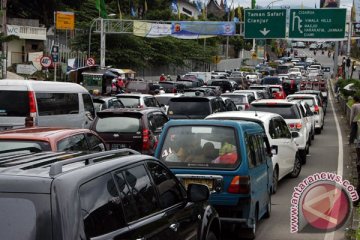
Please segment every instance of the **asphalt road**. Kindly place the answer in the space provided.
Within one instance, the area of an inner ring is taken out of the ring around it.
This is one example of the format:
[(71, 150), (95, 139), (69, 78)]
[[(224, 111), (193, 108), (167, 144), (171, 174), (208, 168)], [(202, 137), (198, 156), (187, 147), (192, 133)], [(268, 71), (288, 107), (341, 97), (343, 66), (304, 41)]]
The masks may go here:
[[(310, 152), (307, 158), (307, 164), (303, 166), (302, 170), (298, 178), (294, 179), (288, 178), (282, 179), (279, 183), (278, 192), (272, 196), (272, 212), (270, 218), (261, 220), (258, 226), (256, 239), (265, 240), (286, 240), (290, 239), (303, 240), (334, 240), (345, 239), (344, 234), (344, 229), (347, 224), (342, 228), (333, 233), (290, 233), (290, 215), (291, 197), (295, 187), (305, 178), (315, 173), (326, 172), (332, 172), (337, 173), (338, 169), (338, 155), (339, 151), (338, 136), (338, 132), (336, 126), (334, 114), (335, 113), (340, 122), (343, 142), (347, 144), (347, 133), (345, 133), (345, 126), (337, 105), (333, 101), (328, 105), (324, 129), (321, 134), (317, 134), (310, 149)], [(332, 58), (328, 58), (327, 54), (322, 55), (319, 50), (315, 58), (325, 66), (332, 66), (333, 62)], [(346, 179), (348, 169), (346, 162), (348, 158), (344, 156), (344, 173), (343, 175)], [(313, 53), (306, 50), (299, 50), (299, 54), (304, 54), (311, 57), (314, 57)], [(225, 239), (241, 239), (241, 236), (234, 236), (234, 234), (226, 234)], [(344, 155), (348, 154), (348, 146), (343, 145)], [(335, 111), (332, 110), (334, 106)]]

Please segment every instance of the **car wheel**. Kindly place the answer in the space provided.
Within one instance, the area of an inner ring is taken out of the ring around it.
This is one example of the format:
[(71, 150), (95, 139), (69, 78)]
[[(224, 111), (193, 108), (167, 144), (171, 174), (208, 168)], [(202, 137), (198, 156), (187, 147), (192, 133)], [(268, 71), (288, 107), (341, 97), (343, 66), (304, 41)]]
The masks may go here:
[[(292, 172), (290, 173), (290, 177), (292, 178), (296, 178), (300, 174), (302, 167), (302, 160), (299, 155), (300, 154), (296, 154), (293, 168)], [(306, 160), (305, 161), (306, 163)]]
[(310, 147), (311, 143), (310, 145), (310, 141), (309, 139), (306, 145), (306, 149), (305, 147), (306, 151), (306, 154), (309, 154)]
[(306, 154), (306, 149), (302, 149), (304, 150), (299, 150), (300, 160), (301, 158), (301, 162), (304, 166), (306, 164), (306, 160), (307, 156), (306, 158), (307, 152)]
[(255, 239), (256, 235), (257, 226), (258, 222), (258, 209), (257, 205), (255, 211), (254, 220), (253, 227), (249, 229), (248, 230), (249, 234), (248, 235), (248, 239)]
[(318, 129), (315, 129), (316, 134), (321, 134), (321, 130), (323, 129), (319, 128), (316, 128)]
[(210, 231), (207, 236), (206, 239), (207, 240), (217, 240), (217, 239), (216, 235), (212, 232)]
[(268, 201), (265, 214), (264, 213), (264, 218), (269, 218), (271, 214), (271, 195), (269, 192), (268, 197)]
[(275, 194), (277, 190), (278, 184), (278, 175), (279, 177), (278, 172), (278, 167), (276, 166), (273, 173), (273, 180), (272, 180), (273, 182), (272, 193)]

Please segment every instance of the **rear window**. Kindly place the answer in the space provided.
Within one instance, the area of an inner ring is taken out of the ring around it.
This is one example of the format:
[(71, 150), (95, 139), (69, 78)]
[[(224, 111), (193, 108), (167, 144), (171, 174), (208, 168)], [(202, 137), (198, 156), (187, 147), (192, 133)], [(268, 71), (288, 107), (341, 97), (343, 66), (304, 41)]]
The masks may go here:
[(252, 104), (249, 110), (252, 111), (259, 111), (275, 113), (280, 115), (285, 119), (300, 119), (300, 117), (297, 107), (296, 109), (296, 105), (284, 104), (265, 104), (267, 105), (259, 104)]
[(238, 144), (234, 128), (213, 126), (175, 126), (177, 127), (172, 127), (167, 131), (165, 140), (161, 150), (161, 154), (160, 159), (170, 167), (201, 168), (207, 169), (211, 168), (218, 169), (234, 169), (240, 164), (241, 160)]
[(175, 101), (171, 100), (169, 103), (168, 115), (207, 115), (211, 114), (210, 106), (209, 101)]
[(115, 132), (122, 133), (131, 133), (136, 132), (141, 130), (141, 121), (140, 117), (131, 117), (113, 116), (115, 117), (98, 118), (97, 122), (96, 123), (95, 131), (101, 133), (111, 132), (111, 133)]
[(247, 103), (246, 96), (242, 95), (224, 95), (224, 97), (227, 97), (231, 99), (236, 104), (243, 104)]
[(52, 115), (77, 114), (79, 113), (79, 101), (78, 94), (76, 93), (36, 93), (36, 99), (38, 108), (39, 116)]
[(156, 100), (162, 105), (169, 105), (169, 102), (171, 98), (174, 98), (170, 96), (168, 97), (163, 97), (159, 96), (161, 97), (156, 97)]
[(274, 84), (280, 84), (281, 82), (279, 78), (265, 78), (262, 80), (262, 84), (269, 84), (267, 85)]
[(136, 108), (140, 106), (140, 98), (138, 97), (118, 97), (119, 100), (123, 103), (125, 107), (130, 108)]
[(135, 90), (147, 90), (147, 86), (148, 84), (144, 82), (129, 82), (129, 84), (127, 86), (128, 89)]
[(314, 100), (313, 98), (309, 98), (293, 97), (289, 97), (289, 100), (299, 100), (306, 103), (311, 107), (314, 107), (312, 106), (316, 105)]
[(0, 153), (3, 152), (18, 149), (22, 149), (31, 151), (35, 152), (46, 151), (51, 151), (51, 147), (49, 143), (48, 142), (38, 141), (30, 141), (12, 140), (0, 140)]
[(28, 91), (12, 91), (0, 90), (0, 116), (4, 116), (23, 117), (28, 116), (30, 111), (29, 108), (29, 100)]

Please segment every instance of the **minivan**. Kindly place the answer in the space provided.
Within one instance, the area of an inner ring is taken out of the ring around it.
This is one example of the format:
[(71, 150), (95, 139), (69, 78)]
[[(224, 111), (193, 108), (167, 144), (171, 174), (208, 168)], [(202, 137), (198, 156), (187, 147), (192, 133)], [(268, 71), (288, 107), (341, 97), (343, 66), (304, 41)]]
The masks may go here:
[(26, 121), (28, 126), (55, 127), (88, 128), (95, 117), (95, 112), (91, 96), (87, 90), (79, 84), (66, 82), (55, 82), (27, 80), (12, 80), (9, 79), (0, 81), (0, 130), (24, 127)]
[(183, 183), (186, 187), (193, 183), (199, 183), (208, 186), (211, 192), (209, 202), (218, 211), (223, 226), (240, 225), (254, 239), (258, 222), (261, 218), (270, 216), (271, 206), (272, 180), (273, 169), (271, 157), (272, 157), (270, 145), (263, 128), (258, 123), (226, 120), (178, 120), (169, 122), (165, 125), (154, 156), (167, 165)]

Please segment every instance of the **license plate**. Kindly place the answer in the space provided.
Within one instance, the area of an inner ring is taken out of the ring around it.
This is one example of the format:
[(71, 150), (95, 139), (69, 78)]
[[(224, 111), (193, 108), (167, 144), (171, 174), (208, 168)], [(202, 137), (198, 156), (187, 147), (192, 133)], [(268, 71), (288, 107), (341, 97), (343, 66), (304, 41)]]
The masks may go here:
[(116, 149), (127, 148), (128, 147), (127, 144), (112, 144), (111, 147), (111, 149)]
[(183, 179), (185, 187), (187, 188), (189, 184), (201, 184), (207, 186), (211, 191), (213, 188), (213, 181), (212, 179), (208, 179), (192, 178), (186, 178), (188, 179)]

